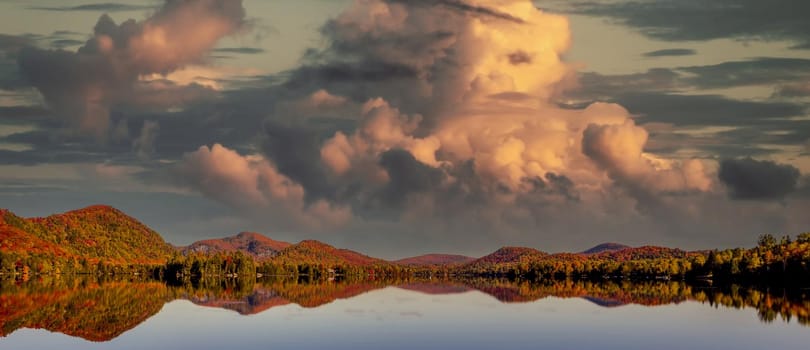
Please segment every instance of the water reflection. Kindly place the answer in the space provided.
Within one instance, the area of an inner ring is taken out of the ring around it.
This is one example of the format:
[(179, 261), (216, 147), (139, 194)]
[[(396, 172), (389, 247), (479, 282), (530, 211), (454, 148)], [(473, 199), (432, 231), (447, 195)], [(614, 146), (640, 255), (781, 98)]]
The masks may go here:
[(602, 307), (611, 308), (629, 304), (649, 306), (676, 304), (686, 301), (696, 301), (712, 307), (755, 308), (761, 321), (770, 322), (779, 319), (789, 322), (794, 319), (804, 326), (810, 325), (810, 290), (773, 290), (735, 286), (721, 287), (698, 286), (672, 281), (631, 282), (627, 281), (557, 281), (535, 282), (477, 278), (448, 280), (417, 280), (312, 281), (286, 278), (263, 278), (256, 280), (205, 280), (171, 284), (147, 280), (56, 277), (23, 282), (11, 280), (0, 281), (0, 336), (7, 336), (21, 328), (42, 329), (92, 341), (106, 341), (116, 338), (159, 312), (165, 303), (179, 299), (188, 300), (199, 306), (231, 310), (243, 315), (253, 315), (282, 305), (295, 304), (307, 308), (315, 308), (332, 302), (337, 299), (347, 299), (373, 290), (391, 286), (406, 290), (435, 295), (448, 295), (477, 291), (485, 293), (504, 303), (528, 303), (549, 297), (566, 298), (581, 298)]

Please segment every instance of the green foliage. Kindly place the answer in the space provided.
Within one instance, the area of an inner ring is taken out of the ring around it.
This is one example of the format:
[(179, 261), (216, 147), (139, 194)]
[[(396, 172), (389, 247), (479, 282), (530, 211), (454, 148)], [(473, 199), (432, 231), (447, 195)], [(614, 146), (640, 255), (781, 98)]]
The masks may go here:
[[(650, 246), (612, 250), (591, 254), (566, 253), (550, 254), (526, 247), (504, 247), (489, 255), (466, 264), (407, 267), (315, 241), (303, 241), (294, 245), (273, 241), (258, 234), (246, 233), (219, 242), (235, 249), (212, 250), (207, 254), (187, 249), (178, 252), (165, 242), (158, 234), (136, 220), (111, 207), (95, 206), (44, 218), (23, 219), (5, 210), (0, 210), (0, 274), (29, 278), (33, 275), (88, 273), (104, 275), (121, 274), (157, 275), (180, 280), (226, 277), (254, 278), (258, 275), (304, 276), (314, 279), (325, 279), (337, 276), (390, 276), (504, 276), (536, 280), (576, 278), (581, 279), (706, 279), (729, 282), (810, 285), (810, 233), (801, 233), (794, 241), (787, 235), (778, 240), (771, 234), (762, 234), (753, 249), (732, 249), (703, 252), (686, 252), (678, 249)], [(265, 248), (255, 250), (257, 244)]]
[[(42, 218), (23, 219), (7, 211), (0, 211), (0, 250), (6, 256), (0, 264), (0, 273), (7, 273), (26, 266), (35, 273), (42, 274), (74, 272), (106, 272), (127, 271), (139, 266), (163, 265), (174, 249), (163, 240), (161, 236), (138, 221), (113, 208), (104, 206), (94, 206), (83, 209)], [(10, 266), (17, 265), (16, 269)]]

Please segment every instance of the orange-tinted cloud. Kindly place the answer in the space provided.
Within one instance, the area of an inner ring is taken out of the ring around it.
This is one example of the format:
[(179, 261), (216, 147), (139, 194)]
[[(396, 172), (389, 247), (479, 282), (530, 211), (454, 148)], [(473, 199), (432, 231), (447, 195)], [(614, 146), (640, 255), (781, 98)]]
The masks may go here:
[(109, 110), (111, 105), (128, 100), (135, 91), (133, 87), (139, 78), (155, 74), (167, 74), (193, 63), (198, 63), (209, 50), (223, 37), (238, 32), (244, 25), (245, 14), (241, 0), (166, 0), (162, 6), (150, 17), (142, 21), (128, 20), (117, 25), (107, 14), (100, 17), (94, 28), (94, 36), (75, 52), (56, 50), (44, 50), (30, 47), (21, 51), (18, 60), (21, 71), (27, 80), (40, 91), (51, 109), (58, 115), (65, 118), (68, 125), (103, 139), (110, 129)]
[(306, 203), (304, 197), (304, 190), (302, 186), (280, 173), (275, 166), (260, 155), (242, 155), (217, 143), (210, 147), (202, 146), (194, 152), (187, 153), (173, 171), (183, 183), (206, 195), (235, 207), (244, 213), (265, 219), (272, 218), (273, 223), (279, 227), (294, 227), (319, 228), (338, 227), (346, 223), (351, 216), (350, 208), (342, 206), (334, 206), (323, 200)]
[[(364, 56), (362, 60), (412, 67), (422, 84), (401, 83), (395, 79), (381, 83), (383, 94), (387, 84), (400, 87), (402, 95), (418, 95), (414, 103), (394, 102), (381, 97), (372, 98), (358, 107), (359, 125), (353, 133), (338, 132), (322, 144), (321, 159), (333, 175), (365, 178), (371, 183), (385, 182), (390, 177), (379, 162), (387, 152), (397, 149), (408, 151), (418, 162), (445, 172), (447, 187), (459, 184), (455, 171), (466, 164), (472, 164), (477, 186), (501, 203), (519, 200), (517, 196), (502, 196), (499, 192), (526, 194), (536, 190), (531, 181), (563, 175), (584, 192), (607, 188), (616, 184), (629, 184), (653, 193), (708, 191), (712, 186), (709, 167), (699, 160), (663, 160), (643, 151), (649, 135), (644, 128), (635, 124), (629, 112), (616, 104), (596, 103), (583, 109), (563, 109), (554, 104), (554, 98), (560, 91), (571, 88), (572, 67), (561, 59), (570, 44), (570, 32), (566, 18), (537, 10), (530, 1), (471, 1), (463, 4), (520, 20), (506, 20), (457, 7), (434, 8), (422, 3), (368, 0), (357, 2), (327, 26), (338, 52), (351, 47)], [(400, 43), (421, 42), (409, 52)], [(404, 113), (402, 109), (424, 111), (428, 116)]]

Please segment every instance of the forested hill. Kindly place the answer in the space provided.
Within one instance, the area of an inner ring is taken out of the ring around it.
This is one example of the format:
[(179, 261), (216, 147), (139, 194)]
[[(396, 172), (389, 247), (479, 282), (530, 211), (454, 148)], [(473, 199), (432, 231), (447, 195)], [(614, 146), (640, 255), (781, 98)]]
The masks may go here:
[(185, 254), (201, 253), (203, 254), (230, 253), (240, 251), (248, 254), (258, 260), (265, 260), (276, 256), (282, 250), (292, 245), (288, 242), (278, 241), (274, 240), (255, 232), (242, 232), (234, 236), (217, 239), (211, 239), (194, 242), (190, 246), (178, 248)]
[(26, 257), (30, 255), (49, 256), (66, 259), (97, 261), (102, 260), (111, 264), (163, 264), (175, 251), (159, 234), (137, 220), (112, 207), (97, 205), (42, 218), (22, 218), (7, 210), (0, 210), (0, 250), (4, 254)]
[(313, 240), (305, 240), (290, 246), (281, 251), (275, 260), (280, 263), (293, 264), (302, 264), (300, 263), (331, 265), (358, 266), (389, 265), (390, 263), (384, 260), (367, 256), (351, 250), (345, 249), (339, 249), (325, 243)]
[(541, 278), (684, 278), (739, 282), (795, 284), (810, 285), (810, 233), (799, 234), (794, 241), (789, 235), (777, 240), (772, 234), (762, 235), (754, 248), (689, 252), (673, 248), (653, 246), (631, 247), (615, 244), (604, 244), (582, 253), (547, 253), (529, 247), (504, 247), (479, 259), (438, 254), (417, 257), (391, 262), (312, 240), (306, 240), (293, 244), (273, 240), (256, 233), (244, 233), (222, 239), (202, 241), (185, 248), (173, 248), (160, 235), (140, 222), (109, 206), (93, 206), (42, 218), (23, 218), (0, 208), (0, 275), (28, 276), (32, 273), (39, 274), (81, 272), (86, 273), (150, 273), (163, 276), (187, 276), (297, 275), (320, 276), (337, 273), (364, 275), (451, 274), (513, 276), (530, 279)]

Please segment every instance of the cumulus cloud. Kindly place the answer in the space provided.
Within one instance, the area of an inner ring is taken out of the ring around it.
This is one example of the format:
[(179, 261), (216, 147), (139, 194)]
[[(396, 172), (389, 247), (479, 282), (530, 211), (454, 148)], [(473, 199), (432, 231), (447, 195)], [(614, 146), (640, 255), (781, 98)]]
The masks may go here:
[(110, 128), (109, 107), (129, 98), (140, 77), (155, 74), (168, 74), (193, 63), (198, 63), (220, 38), (238, 32), (244, 25), (245, 13), (240, 0), (166, 0), (162, 6), (150, 17), (142, 21), (128, 20), (118, 24), (106, 14), (101, 16), (95, 26), (93, 37), (75, 52), (59, 50), (46, 50), (30, 47), (22, 50), (17, 58), (22, 74), (43, 96), (48, 105), (71, 126), (103, 139)]
[(718, 176), (721, 181), (728, 187), (730, 196), (735, 199), (748, 200), (767, 200), (782, 199), (796, 190), (801, 175), (798, 169), (791, 165), (778, 163), (771, 161), (748, 158), (728, 159), (721, 161)]
[(628, 119), (622, 125), (605, 125), (591, 124), (586, 128), (582, 142), (583, 152), (606, 170), (614, 180), (642, 187), (655, 192), (707, 191), (711, 188), (712, 182), (707, 173), (702, 162), (698, 160), (690, 160), (680, 163), (658, 158), (643, 152), (643, 148), (649, 137), (647, 130), (635, 125), (633, 121)]
[[(555, 234), (592, 241), (595, 227), (603, 234), (637, 238), (645, 234), (689, 236), (695, 227), (678, 222), (698, 222), (717, 227), (701, 214), (727, 200), (718, 188), (717, 161), (683, 156), (669, 158), (657, 152), (655, 128), (645, 107), (660, 100), (628, 99), (635, 104), (629, 109), (613, 102), (561, 108), (557, 103), (564, 92), (590, 84), (586, 78), (577, 83), (575, 68), (562, 59), (570, 43), (570, 31), (565, 17), (539, 11), (528, 1), (489, 0), (454, 2), (359, 0), (323, 26), (324, 44), (305, 53), (302, 66), (280, 75), (286, 80), (268, 87), (232, 92), (163, 120), (158, 130), (142, 120), (130, 120), (124, 126), (140, 137), (127, 145), (143, 158), (188, 151), (188, 143), (209, 145), (183, 155), (173, 169), (175, 181), (267, 227), (316, 235), (339, 234), (342, 242), (359, 245), (428, 242), (456, 246), (461, 236), (469, 247), (498, 243), (535, 244)], [(139, 85), (152, 84), (169, 91), (183, 83), (197, 86), (200, 94), (218, 89), (199, 78), (198, 65), (191, 61), (165, 72), (157, 71), (139, 77)], [(681, 95), (671, 95), (669, 114), (654, 117), (673, 122), (704, 124), (704, 115), (684, 119), (694, 111), (676, 102)], [(632, 77), (638, 87), (653, 80), (685, 85), (681, 72), (661, 71)], [(213, 115), (198, 126), (186, 122), (198, 114)], [(723, 98), (699, 96), (688, 101), (704, 101), (704, 107)], [(140, 105), (163, 105), (159, 93)], [(190, 130), (199, 131), (180, 139), (166, 136)], [(620, 81), (602, 88), (609, 91), (628, 84)], [(758, 110), (736, 116), (751, 121)], [(731, 207), (724, 207), (726, 217), (733, 216)], [(749, 205), (746, 201), (731, 201), (735, 205)], [(638, 228), (627, 234), (627, 225)]]
[[(456, 220), (467, 220), (476, 212), (475, 223), (495, 230), (531, 224), (555, 211), (549, 208), (575, 206), (579, 210), (600, 212), (608, 206), (602, 193), (612, 192), (615, 185), (632, 188), (629, 195), (640, 198), (712, 191), (711, 165), (699, 160), (669, 160), (645, 152), (648, 133), (623, 106), (599, 102), (582, 109), (559, 108), (554, 102), (559, 93), (574, 87), (574, 68), (561, 59), (571, 42), (567, 18), (537, 10), (530, 1), (407, 2), (403, 1), (362, 0), (355, 3), (321, 29), (328, 44), (307, 54), (304, 66), (290, 73), (285, 88), (304, 95), (275, 112), (292, 113), (296, 118), (277, 115), (265, 124), (264, 156), (282, 174), (301, 186), (307, 203), (321, 201), (352, 208), (352, 214), (365, 220), (419, 220), (459, 227)], [(318, 115), (322, 106), (331, 106), (355, 121), (354, 127), (332, 131), (314, 126), (306, 115)]]
[(250, 215), (263, 221), (270, 222), (282, 228), (315, 228), (322, 227), (335, 228), (345, 224), (351, 215), (350, 208), (335, 206), (323, 200), (307, 203), (304, 198), (304, 187), (280, 173), (274, 164), (260, 155), (242, 155), (219, 144), (215, 144), (211, 147), (203, 146), (193, 152), (186, 154), (174, 170), (181, 181), (211, 198), (233, 206)]
[[(96, 169), (111, 176), (160, 181), (159, 166), (173, 161), (173, 183), (227, 206), (263, 229), (336, 240), (342, 245), (388, 251), (427, 246), (480, 253), (496, 244), (525, 244), (557, 249), (588, 245), (597, 240), (621, 240), (631, 244), (685, 244), (692, 248), (748, 242), (741, 232), (755, 236), (759, 230), (795, 230), (808, 224), (806, 197), (784, 194), (785, 202), (729, 201), (721, 183), (732, 192), (747, 193), (718, 175), (717, 149), (724, 148), (719, 158), (761, 154), (760, 141), (773, 149), (806, 130), (807, 122), (795, 119), (806, 108), (798, 103), (730, 99), (719, 95), (679, 94), (678, 90), (801, 83), (807, 61), (760, 58), (711, 66), (671, 68), (618, 76), (580, 75), (564, 58), (572, 37), (566, 17), (537, 10), (529, 0), (452, 0), (432, 1), (358, 0), (323, 25), (321, 45), (306, 51), (300, 67), (277, 75), (261, 77), (224, 92), (222, 70), (205, 64), (213, 55), (258, 53), (252, 48), (212, 48), (220, 37), (240, 31), (245, 18), (238, 0), (169, 1), (150, 18), (117, 24), (103, 16), (90, 40), (76, 52), (28, 49), (19, 64), (55, 112), (84, 132), (110, 138), (109, 143), (87, 142), (82, 135), (49, 132), (53, 127), (19, 132), (0, 138), (0, 142), (32, 145), (36, 151), (0, 152), (0, 163), (29, 165), (54, 161), (113, 164), (132, 162), (134, 156), (161, 159), (122, 173), (113, 168)], [(0, 114), (44, 126), (46, 110), (1, 107)], [(617, 102), (557, 104), (576, 92)], [(0, 38), (0, 46), (18, 53), (20, 38)], [(688, 133), (719, 130), (697, 145)], [(206, 210), (223, 215), (220, 205)], [(686, 53), (663, 51), (651, 56)], [(49, 74), (59, 74), (61, 80), (48, 80)]]

